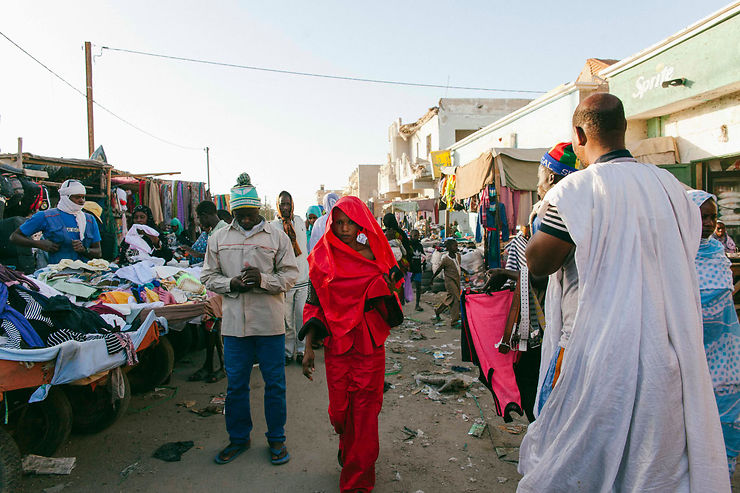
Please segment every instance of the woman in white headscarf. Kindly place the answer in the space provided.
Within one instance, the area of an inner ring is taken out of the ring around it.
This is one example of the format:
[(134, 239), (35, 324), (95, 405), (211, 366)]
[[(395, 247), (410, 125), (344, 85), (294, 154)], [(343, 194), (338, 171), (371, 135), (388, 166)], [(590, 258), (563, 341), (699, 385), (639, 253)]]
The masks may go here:
[[(38, 248), (49, 253), (49, 264), (55, 264), (66, 258), (74, 260), (80, 259), (84, 261), (101, 257), (100, 232), (96, 221), (92, 215), (83, 212), (86, 196), (85, 186), (77, 180), (66, 180), (59, 189), (60, 199), (57, 207), (36, 213), (16, 230), (11, 236), (11, 241), (17, 245), (25, 247)], [(41, 231), (44, 237), (39, 240), (35, 240), (30, 237)]]
[(324, 198), (323, 202), (324, 210), (324, 215), (318, 218), (313, 225), (309, 246), (309, 250), (310, 252), (323, 236), (326, 230), (326, 222), (332, 209), (340, 197), (335, 193), (328, 193)]

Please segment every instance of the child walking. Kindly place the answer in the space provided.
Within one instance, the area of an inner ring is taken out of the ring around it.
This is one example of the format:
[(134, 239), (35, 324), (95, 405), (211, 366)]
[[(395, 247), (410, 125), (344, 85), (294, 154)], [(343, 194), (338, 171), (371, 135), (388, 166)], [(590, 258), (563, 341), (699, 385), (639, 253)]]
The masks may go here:
[(460, 308), (461, 286), (460, 281), (461, 277), (460, 264), (461, 258), (458, 252), (458, 245), (456, 240), (450, 238), (445, 241), (445, 247), (448, 255), (443, 255), (442, 260), (437, 270), (433, 275), (432, 280), (441, 272), (444, 271), (444, 281), (447, 294), (445, 299), (435, 310), (435, 317), (432, 319), (437, 322), (441, 320), (440, 314), (449, 308), (450, 312), (450, 326), (452, 327), (459, 323), (460, 315)]

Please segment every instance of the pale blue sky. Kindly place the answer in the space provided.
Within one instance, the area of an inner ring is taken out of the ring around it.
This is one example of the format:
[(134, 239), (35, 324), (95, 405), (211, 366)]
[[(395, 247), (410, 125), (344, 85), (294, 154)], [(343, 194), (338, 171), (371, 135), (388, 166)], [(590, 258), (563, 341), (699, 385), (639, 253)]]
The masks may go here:
[[(78, 87), (84, 89), (83, 42), (234, 63), (350, 76), (447, 84), (518, 89), (547, 90), (576, 78), (587, 57), (623, 58), (650, 46), (726, 5), (727, 1), (703, 0), (598, 2), (502, 1), (249, 2), (131, 1), (4, 1), (0, 16), (0, 30)], [(94, 62), (95, 99), (128, 120), (165, 139), (190, 146), (211, 148), (211, 178), (214, 192), (226, 193), (239, 173), (248, 171), (262, 194), (272, 200), (281, 189), (288, 189), (298, 201), (296, 212), (302, 215), (321, 182), (329, 188), (343, 188), (351, 171), (358, 163), (384, 163), (388, 152), (387, 127), (399, 115), (406, 123), (419, 117), (441, 97), (521, 97), (526, 95), (392, 86), (323, 80), (189, 64), (105, 51)], [(42, 155), (85, 157), (87, 149), (85, 101), (4, 40), (0, 39), (3, 73), (0, 94), (0, 151), (15, 152), (17, 136), (24, 137), (24, 150)], [(182, 179), (205, 180), (205, 153), (171, 147), (131, 129), (97, 108), (95, 114), (96, 144), (104, 145), (110, 163), (130, 172), (183, 171)]]

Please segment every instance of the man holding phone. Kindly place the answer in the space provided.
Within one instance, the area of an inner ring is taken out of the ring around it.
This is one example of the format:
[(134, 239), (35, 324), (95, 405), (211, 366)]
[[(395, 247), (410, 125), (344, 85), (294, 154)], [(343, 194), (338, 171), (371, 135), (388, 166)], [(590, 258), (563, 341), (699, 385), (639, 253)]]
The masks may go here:
[(284, 324), (285, 294), (298, 280), (299, 273), (291, 241), (281, 228), (264, 220), (259, 213), (260, 199), (247, 174), (243, 172), (231, 192), (231, 206), (234, 217), (232, 224), (217, 231), (209, 238), (201, 279), (208, 289), (223, 295), (223, 310), (222, 333), (224, 337), (225, 367), (228, 381), (226, 403), (226, 425), (231, 443), (214, 458), (217, 464), (226, 464), (249, 448), (252, 423), (249, 396), (249, 385), (253, 362), (257, 359), (265, 385), (265, 417), (268, 430), (266, 434), (272, 463), (278, 465), (288, 462), (290, 456), (285, 446), (286, 398), (286, 385), (283, 355), (285, 346), (285, 329)]

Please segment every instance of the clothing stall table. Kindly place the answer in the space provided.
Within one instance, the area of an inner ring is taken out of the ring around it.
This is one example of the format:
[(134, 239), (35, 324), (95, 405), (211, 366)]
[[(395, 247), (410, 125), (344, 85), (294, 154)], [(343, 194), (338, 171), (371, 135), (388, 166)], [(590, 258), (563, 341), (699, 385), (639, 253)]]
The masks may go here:
[[(108, 355), (104, 340), (92, 340), (83, 342), (69, 341), (54, 347), (38, 349), (0, 349), (0, 403), (8, 422), (0, 430), (11, 435), (23, 454), (52, 455), (68, 437), (71, 431), (86, 433), (101, 431), (125, 413), (130, 397), (130, 391), (126, 374), (121, 372), (124, 396), (111, 402), (111, 395), (106, 385), (110, 371), (126, 364), (127, 358), (124, 351)], [(138, 329), (129, 334), (138, 353), (159, 343), (161, 326), (153, 315), (146, 318)], [(39, 397), (45, 395), (42, 401), (29, 402), (29, 396)], [(0, 447), (9, 448), (4, 444), (0, 439)], [(8, 451), (3, 449), (0, 456)]]

